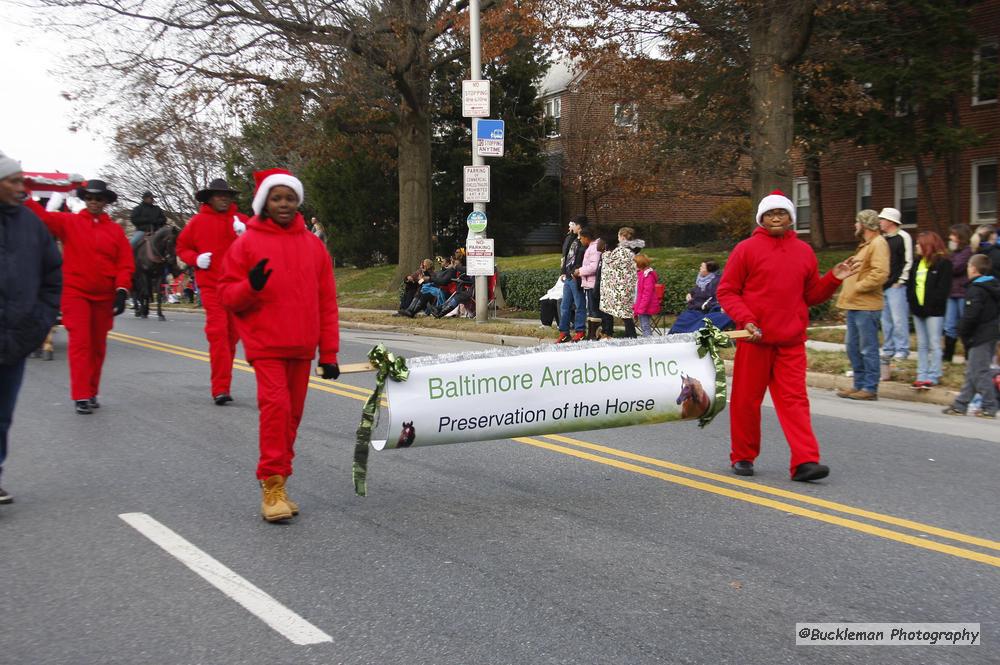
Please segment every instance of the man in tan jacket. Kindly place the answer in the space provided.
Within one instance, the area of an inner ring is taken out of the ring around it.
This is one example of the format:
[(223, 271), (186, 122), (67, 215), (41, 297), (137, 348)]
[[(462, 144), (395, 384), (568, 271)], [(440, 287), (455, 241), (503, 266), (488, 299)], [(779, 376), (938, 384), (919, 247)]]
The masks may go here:
[(847, 332), (846, 339), (847, 354), (852, 365), (854, 385), (853, 389), (842, 389), (837, 392), (838, 396), (849, 399), (870, 401), (877, 400), (878, 383), (880, 379), (878, 330), (883, 306), (883, 286), (889, 274), (890, 256), (888, 244), (881, 235), (878, 214), (875, 210), (862, 210), (857, 214), (855, 235), (862, 241), (853, 259), (861, 265), (857, 274), (845, 279), (836, 306), (846, 311)]

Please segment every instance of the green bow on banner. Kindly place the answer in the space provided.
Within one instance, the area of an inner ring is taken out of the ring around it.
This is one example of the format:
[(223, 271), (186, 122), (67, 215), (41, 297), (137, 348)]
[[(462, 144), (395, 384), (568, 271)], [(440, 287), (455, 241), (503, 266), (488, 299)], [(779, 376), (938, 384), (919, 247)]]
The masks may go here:
[(369, 353), (367, 358), (376, 371), (376, 387), (364, 405), (361, 422), (357, 430), (353, 464), (353, 478), (356, 495), (366, 496), (366, 488), (367, 468), (372, 432), (378, 421), (378, 410), (387, 377), (397, 381), (406, 381), (409, 374), (405, 359), (388, 351), (383, 344), (378, 344)]
[(696, 340), (699, 358), (703, 358), (706, 354), (710, 354), (716, 369), (715, 388), (715, 397), (710, 408), (699, 418), (699, 427), (704, 427), (712, 421), (716, 415), (725, 408), (727, 400), (727, 389), (725, 367), (724, 363), (719, 354), (719, 350), (731, 346), (732, 340), (709, 320), (704, 318), (705, 327), (696, 332)]

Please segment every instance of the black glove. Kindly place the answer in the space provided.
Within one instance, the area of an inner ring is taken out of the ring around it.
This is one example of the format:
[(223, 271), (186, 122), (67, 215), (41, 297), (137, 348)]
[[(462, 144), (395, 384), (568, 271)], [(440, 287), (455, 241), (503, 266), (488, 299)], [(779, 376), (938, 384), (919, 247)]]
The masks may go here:
[(335, 363), (320, 363), (319, 367), (322, 378), (328, 380), (334, 380), (338, 378), (340, 374), (339, 364)]
[(120, 315), (124, 312), (127, 295), (127, 291), (124, 289), (117, 289), (113, 309), (114, 316)]
[(264, 271), (269, 258), (263, 259), (250, 270), (248, 274), (250, 285), (256, 291), (261, 291), (264, 287), (273, 269)]

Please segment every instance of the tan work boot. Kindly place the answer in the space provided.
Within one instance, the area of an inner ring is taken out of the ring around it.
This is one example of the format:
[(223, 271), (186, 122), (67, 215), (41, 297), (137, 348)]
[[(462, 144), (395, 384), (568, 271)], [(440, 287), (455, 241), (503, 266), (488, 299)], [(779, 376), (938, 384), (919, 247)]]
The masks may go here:
[(869, 391), (863, 390), (859, 390), (846, 397), (849, 399), (863, 401), (877, 401), (878, 399), (877, 394)]
[(856, 392), (858, 391), (853, 388), (843, 388), (836, 391), (836, 396), (843, 398), (848, 398)]
[(269, 522), (273, 522), (290, 519), (293, 515), (292, 509), (288, 502), (284, 487), (285, 483), (285, 477), (278, 475), (273, 475), (262, 481), (261, 480), (262, 494), (261, 514), (263, 519)]

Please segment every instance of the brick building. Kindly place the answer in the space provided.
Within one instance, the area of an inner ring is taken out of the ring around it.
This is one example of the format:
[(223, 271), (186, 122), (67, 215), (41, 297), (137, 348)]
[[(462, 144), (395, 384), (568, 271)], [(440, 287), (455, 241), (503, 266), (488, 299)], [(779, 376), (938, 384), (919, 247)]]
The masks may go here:
[[(751, 189), (746, 177), (710, 182), (687, 179), (684, 173), (656, 173), (645, 170), (656, 160), (646, 160), (637, 109), (633, 104), (617, 102), (612, 96), (587, 87), (587, 76), (563, 62), (552, 67), (539, 87), (546, 115), (553, 123), (545, 150), (550, 156), (549, 176), (559, 178), (562, 194), (561, 227), (572, 216), (583, 213), (604, 226), (637, 225), (650, 237), (669, 242), (671, 227), (705, 222), (718, 205)], [(854, 216), (862, 208), (896, 207), (904, 213), (904, 228), (924, 230), (933, 227), (932, 205), (939, 219), (949, 219), (944, 165), (927, 157), (930, 197), (919, 187), (916, 166), (911, 162), (887, 163), (879, 160), (876, 149), (841, 142), (821, 157), (819, 180), (825, 240), (832, 245), (853, 243)], [(1000, 0), (985, 0), (974, 7), (973, 29), (980, 38), (976, 51), (973, 96), (959, 100), (959, 122), (988, 136), (981, 146), (964, 151), (959, 159), (961, 204), (958, 221), (974, 225), (997, 222), (998, 158), (1000, 154), (1000, 76), (998, 72), (998, 45), (1000, 41)], [(799, 233), (808, 241), (813, 214), (808, 182), (799, 159), (793, 160), (796, 177), (788, 194), (797, 204)]]

